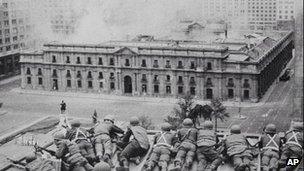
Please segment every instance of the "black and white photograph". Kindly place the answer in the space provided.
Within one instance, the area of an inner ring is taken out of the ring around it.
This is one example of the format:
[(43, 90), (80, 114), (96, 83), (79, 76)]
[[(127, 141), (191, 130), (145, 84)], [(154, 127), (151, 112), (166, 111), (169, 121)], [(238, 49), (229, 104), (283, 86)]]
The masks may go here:
[(0, 0), (0, 171), (300, 171), (304, 170), (303, 105), (303, 0)]

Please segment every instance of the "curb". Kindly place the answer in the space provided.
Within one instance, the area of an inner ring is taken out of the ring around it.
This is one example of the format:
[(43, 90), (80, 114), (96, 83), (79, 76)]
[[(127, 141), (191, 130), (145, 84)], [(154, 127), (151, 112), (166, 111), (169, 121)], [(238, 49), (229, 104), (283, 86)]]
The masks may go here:
[(0, 146), (9, 141), (19, 134), (25, 129), (26, 129), (50, 117), (54, 117), (52, 116), (45, 116), (45, 117), (38, 119), (29, 124), (26, 125), (19, 128), (18, 129), (11, 132), (3, 135), (4, 136), (0, 136)]

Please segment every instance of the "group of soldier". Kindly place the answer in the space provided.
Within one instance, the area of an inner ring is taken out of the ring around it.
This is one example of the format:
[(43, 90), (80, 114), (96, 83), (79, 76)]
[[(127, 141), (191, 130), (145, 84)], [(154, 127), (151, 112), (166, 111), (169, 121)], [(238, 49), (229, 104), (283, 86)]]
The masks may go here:
[(214, 132), (212, 121), (205, 121), (202, 128), (196, 128), (191, 119), (187, 118), (183, 120), (181, 128), (176, 131), (172, 131), (172, 126), (168, 123), (161, 124), (161, 131), (155, 135), (151, 146), (148, 137), (147, 130), (142, 127), (137, 117), (130, 117), (130, 124), (125, 131), (115, 125), (113, 116), (107, 115), (102, 121), (97, 123), (91, 128), (85, 129), (78, 120), (72, 121), (69, 127), (63, 131), (59, 131), (54, 134), (54, 144), (58, 147), (54, 155), (61, 160), (63, 164), (60, 170), (85, 171), (108, 171), (114, 168), (113, 159), (114, 143), (116, 144), (117, 158), (119, 165), (115, 170), (129, 170), (130, 160), (139, 165), (141, 158), (146, 155), (150, 149), (151, 153), (144, 165), (143, 169), (147, 171), (151, 171), (157, 166), (163, 171), (168, 170), (168, 165), (173, 157), (173, 167), (169, 170), (190, 170), (195, 159), (197, 159), (198, 163), (197, 170), (216, 170), (224, 162), (228, 159), (232, 162), (235, 171), (254, 170), (256, 166), (253, 161), (255, 154), (251, 147), (258, 145), (261, 156), (261, 164), (263, 171), (268, 170), (277, 170), (284, 167), (284, 171), (292, 168), (285, 168), (287, 158), (301, 158), (303, 153), (302, 149), (303, 143), (303, 125), (297, 123), (292, 126), (291, 130), (287, 131), (283, 137), (277, 134), (276, 127), (273, 123), (266, 126), (260, 140), (254, 145), (248, 142), (246, 135), (242, 133), (239, 125), (232, 125), (230, 129), (230, 134), (219, 139), (218, 133)]

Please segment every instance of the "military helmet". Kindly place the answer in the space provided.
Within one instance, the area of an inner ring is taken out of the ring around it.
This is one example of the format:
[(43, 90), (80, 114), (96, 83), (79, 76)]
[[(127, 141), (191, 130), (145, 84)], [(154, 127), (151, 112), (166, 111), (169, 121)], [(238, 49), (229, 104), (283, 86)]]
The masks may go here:
[(37, 159), (36, 155), (33, 153), (25, 157), (26, 164), (27, 163), (29, 163)]
[(72, 127), (80, 127), (81, 123), (80, 121), (76, 119), (77, 120), (72, 120), (70, 124), (71, 124)]
[(170, 131), (171, 127), (171, 125), (170, 124), (166, 122), (167, 123), (163, 123), (161, 126), (161, 130), (164, 131)]
[(101, 161), (95, 165), (93, 169), (93, 171), (111, 171), (111, 169), (109, 165), (110, 164), (108, 164), (105, 162)]
[(273, 124), (268, 124), (266, 127), (264, 132), (267, 133), (272, 134), (276, 133), (276, 126)]
[(135, 126), (136, 125), (140, 124), (139, 123), (139, 118), (135, 116), (134, 116), (130, 118), (130, 124)]
[(112, 115), (107, 115), (104, 117), (104, 121), (106, 121), (107, 120), (112, 122), (113, 124), (114, 122), (114, 116)]
[(292, 130), (299, 131), (303, 131), (303, 123), (301, 122), (295, 122), (292, 127)]
[(232, 125), (230, 129), (230, 133), (235, 134), (240, 134), (241, 132), (241, 130), (240, 125)]
[(65, 132), (61, 131), (56, 132), (53, 136), (54, 140), (59, 140), (67, 138), (66, 137), (66, 136)]
[(210, 121), (205, 121), (203, 125), (205, 129), (213, 129), (213, 123)]
[(186, 118), (187, 119), (184, 119), (182, 124), (184, 125), (182, 126), (192, 126), (193, 124), (192, 120), (190, 118)]

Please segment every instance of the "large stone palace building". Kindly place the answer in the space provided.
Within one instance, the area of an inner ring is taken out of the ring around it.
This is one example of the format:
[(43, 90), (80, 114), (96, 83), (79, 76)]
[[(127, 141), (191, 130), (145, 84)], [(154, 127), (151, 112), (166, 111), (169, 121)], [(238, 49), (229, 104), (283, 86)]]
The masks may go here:
[(254, 34), (246, 35), (246, 39), (235, 41), (225, 39), (216, 41), (211, 44), (207, 44), (196, 41), (180, 41), (156, 40), (152, 37), (144, 36), (136, 40), (128, 41), (113, 41), (95, 45), (83, 44), (69, 44), (53, 43), (45, 44), (42, 52), (22, 52), (21, 61), (22, 89), (33, 89), (59, 91), (73, 91), (90, 92), (140, 96), (154, 96), (158, 97), (171, 96), (178, 96), (187, 93), (201, 99), (222, 98), (226, 100), (236, 100), (257, 102), (263, 95), (272, 83), (278, 76), (292, 56), (293, 42), (293, 32), (287, 33), (280, 33), (279, 37), (275, 39)]

